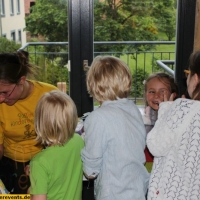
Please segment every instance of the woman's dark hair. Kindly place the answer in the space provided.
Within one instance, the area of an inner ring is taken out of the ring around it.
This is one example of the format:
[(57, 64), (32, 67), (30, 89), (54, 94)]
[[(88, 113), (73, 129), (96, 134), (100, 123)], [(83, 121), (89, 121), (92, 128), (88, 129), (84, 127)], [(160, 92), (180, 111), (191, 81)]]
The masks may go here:
[[(163, 72), (156, 72), (158, 73), (154, 73), (149, 76), (145, 81), (144, 85), (145, 93), (147, 89), (147, 85), (149, 81), (155, 78), (156, 78), (165, 85), (167, 86), (170, 91), (170, 93), (176, 93), (176, 95), (175, 99), (178, 98), (179, 92), (178, 87), (176, 83), (174, 78), (170, 75), (167, 74)], [(147, 107), (147, 102), (145, 98), (145, 103)]]
[(194, 76), (192, 75), (197, 74), (198, 78), (198, 84), (197, 84), (195, 89), (194, 90), (191, 98), (195, 100), (200, 100), (200, 50), (197, 51), (192, 53), (189, 60), (189, 69), (191, 72), (191, 76)]
[(33, 73), (32, 71), (33, 65), (29, 63), (29, 56), (28, 52), (22, 50), (17, 52), (11, 53), (0, 53), (0, 81), (4, 81), (10, 83), (17, 83), (22, 76), (26, 76)]

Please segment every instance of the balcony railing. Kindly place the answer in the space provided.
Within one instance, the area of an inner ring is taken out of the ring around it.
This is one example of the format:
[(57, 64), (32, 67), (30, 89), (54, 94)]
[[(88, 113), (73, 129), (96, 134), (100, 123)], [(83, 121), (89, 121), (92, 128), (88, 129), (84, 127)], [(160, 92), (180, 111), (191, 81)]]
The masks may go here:
[[(122, 45), (127, 46), (123, 52), (111, 51), (94, 51), (94, 57), (98, 55), (113, 55), (119, 57), (127, 63), (131, 70), (133, 78), (133, 84), (130, 97), (138, 104), (143, 104), (143, 82), (149, 74), (158, 71), (162, 71), (170, 74), (174, 76), (175, 43), (175, 41), (133, 41), (135, 42), (126, 41), (124, 42), (94, 42), (94, 49), (99, 49), (100, 46), (109, 47), (108, 49), (113, 46)], [(39, 81), (50, 83), (59, 87), (64, 91), (68, 92), (69, 90), (68, 57), (68, 42), (31, 42), (20, 48), (20, 50), (25, 50), (29, 52), (30, 58), (30, 62), (40, 67), (36, 68), (35, 79)], [(150, 50), (144, 50), (147, 45)]]

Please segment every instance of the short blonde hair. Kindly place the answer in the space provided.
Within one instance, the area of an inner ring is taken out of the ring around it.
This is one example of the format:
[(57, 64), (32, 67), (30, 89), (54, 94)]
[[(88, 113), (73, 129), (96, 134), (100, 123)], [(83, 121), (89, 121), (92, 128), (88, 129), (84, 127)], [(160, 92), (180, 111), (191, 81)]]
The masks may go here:
[(53, 90), (53, 91), (45, 93), (40, 99), (37, 104), (35, 112), (35, 130), (37, 134), (37, 138), (35, 139), (39, 142), (38, 143), (46, 146), (55, 145), (62, 145), (66, 143), (69, 139), (73, 137), (77, 123), (78, 118), (77, 115), (77, 110), (75, 105), (72, 99), (66, 94), (65, 93), (58, 90)]
[(128, 66), (123, 61), (116, 57), (112, 56), (98, 56), (93, 60), (92, 64), (87, 73), (87, 88), (90, 95), (100, 102), (103, 102), (107, 100), (115, 100), (118, 98), (125, 98), (129, 95), (132, 83), (132, 78), (130, 70)]

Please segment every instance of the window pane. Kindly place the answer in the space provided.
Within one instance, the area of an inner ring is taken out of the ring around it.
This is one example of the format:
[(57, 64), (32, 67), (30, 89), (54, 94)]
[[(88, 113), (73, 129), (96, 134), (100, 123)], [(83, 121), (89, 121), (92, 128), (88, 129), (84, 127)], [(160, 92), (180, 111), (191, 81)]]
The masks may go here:
[(16, 38), (14, 30), (12, 33), (11, 31), (11, 40), (16, 41)]
[(20, 13), (20, 0), (16, 0), (17, 2), (17, 13)]
[(1, 0), (1, 15), (4, 16), (5, 14), (5, 7), (4, 0)]
[(10, 14), (13, 15), (14, 13), (14, 4), (13, 0), (10, 0)]

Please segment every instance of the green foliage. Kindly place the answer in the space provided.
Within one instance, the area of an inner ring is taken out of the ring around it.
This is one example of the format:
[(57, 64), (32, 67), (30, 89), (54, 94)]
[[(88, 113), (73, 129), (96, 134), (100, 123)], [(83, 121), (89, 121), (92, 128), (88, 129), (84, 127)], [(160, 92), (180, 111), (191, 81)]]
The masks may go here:
[(11, 41), (3, 37), (0, 37), (0, 53), (6, 53), (10, 52), (11, 53), (18, 50), (21, 46), (20, 44), (16, 44), (14, 41)]
[[(94, 0), (94, 41), (153, 41), (157, 40), (159, 31), (165, 32), (170, 41), (175, 36), (175, 0), (106, 0), (102, 1), (98, 0)], [(68, 41), (67, 3), (66, 0), (37, 0), (35, 5), (31, 9), (31, 14), (26, 19), (26, 26), (25, 30), (30, 31), (32, 34), (44, 36), (47, 41)], [(117, 45), (110, 47), (103, 45), (99, 46), (95, 46), (95, 51), (116, 51), (123, 52), (125, 45)], [(140, 47), (142, 46), (135, 47), (131, 46), (130, 48), (139, 50), (142, 49), (148, 50), (149, 46)]]
[[(94, 0), (94, 41), (156, 41), (160, 32), (165, 33), (168, 39), (171, 40), (175, 35), (175, 24), (176, 0), (106, 0), (102, 1), (98, 0)], [(32, 34), (44, 36), (47, 41), (68, 41), (67, 2), (66, 0), (37, 0), (35, 6), (31, 7), (31, 14), (26, 19), (26, 31), (30, 31)], [(44, 79), (44, 81), (54, 84), (59, 80), (68, 81), (68, 74), (67, 70), (61, 62), (67, 63), (67, 55), (64, 59), (59, 56), (55, 56), (52, 58), (45, 58), (41, 56), (35, 59), (41, 69), (38, 71), (37, 76)], [(148, 45), (95, 45), (94, 52), (119, 52), (113, 55), (120, 57), (125, 52), (137, 51), (139, 56), (140, 51), (156, 48)], [(131, 91), (132, 95), (143, 96), (142, 82), (148, 74), (139, 68), (133, 72), (133, 90)], [(43, 52), (66, 52), (67, 50), (61, 47), (57, 47), (53, 49), (50, 47), (46, 47)], [(154, 59), (149, 59), (149, 63), (156, 66)]]
[(47, 64), (47, 82), (52, 84), (55, 85), (58, 83), (56, 82), (66, 82), (68, 86), (69, 81), (68, 76), (68, 69), (66, 67), (62, 66), (58, 63), (60, 63), (58, 60)]
[[(67, 59), (67, 54), (62, 54), (56, 55), (52, 54), (48, 54), (48, 52), (45, 54), (37, 54), (31, 53), (29, 54), (29, 58), (30, 62), (35, 64), (34, 73), (34, 77), (30, 77), (33, 79), (40, 81), (49, 83), (54, 85), (57, 86), (57, 82), (66, 82), (67, 86), (69, 85), (68, 70), (66, 67), (66, 62), (67, 64), (66, 57)], [(46, 47), (42, 46), (37, 46), (37, 48), (32, 46), (29, 47), (29, 52), (34, 52), (34, 50), (37, 52), (46, 52)]]
[(67, 41), (68, 39), (68, 27), (67, 4), (66, 0), (37, 0), (35, 5), (30, 8), (31, 14), (27, 17), (25, 18), (26, 22), (26, 26), (25, 30), (30, 32), (35, 35), (41, 35), (45, 37), (47, 41)]
[(165, 33), (168, 39), (168, 41), (170, 41), (175, 37), (176, 31), (176, 0), (155, 0), (154, 9), (153, 7), (152, 14), (157, 20), (156, 24), (158, 28), (158, 31), (161, 32)]
[(139, 68), (136, 70), (134, 70), (132, 77), (132, 81), (133, 81), (132, 85), (132, 89), (130, 94), (131, 94), (132, 97), (141, 97), (141, 98), (143, 97), (144, 89), (144, 85), (143, 83), (145, 79), (146, 81), (146, 77), (147, 78), (149, 74), (148, 73), (143, 70), (145, 69)]
[[(150, 16), (150, 12), (153, 2), (146, 0), (141, 1), (137, 0), (132, 1), (128, 0), (107, 0), (103, 1), (95, 1), (94, 6), (94, 41), (124, 41), (157, 40), (157, 29), (154, 22), (156, 20)], [(124, 47), (123, 45), (119, 46), (111, 47), (100, 46), (96, 47), (95, 51), (106, 51), (104, 50), (111, 51), (114, 47), (115, 51), (123, 51)]]
[(37, 57), (38, 68), (36, 68), (36, 74), (35, 79), (38, 80), (52, 84), (56, 86), (57, 84), (57, 82), (66, 82), (67, 86), (69, 84), (68, 71), (68, 70), (62, 61), (62, 58), (60, 57), (54, 58), (56, 59), (52, 59), (42, 56), (44, 55), (41, 55)]
[(166, 17), (164, 17), (160, 20), (159, 27), (160, 31), (164, 32), (166, 35), (168, 39), (168, 41), (170, 41), (175, 37), (176, 31), (176, 25), (175, 27), (176, 21), (176, 11), (174, 10), (167, 10), (162, 14)]

